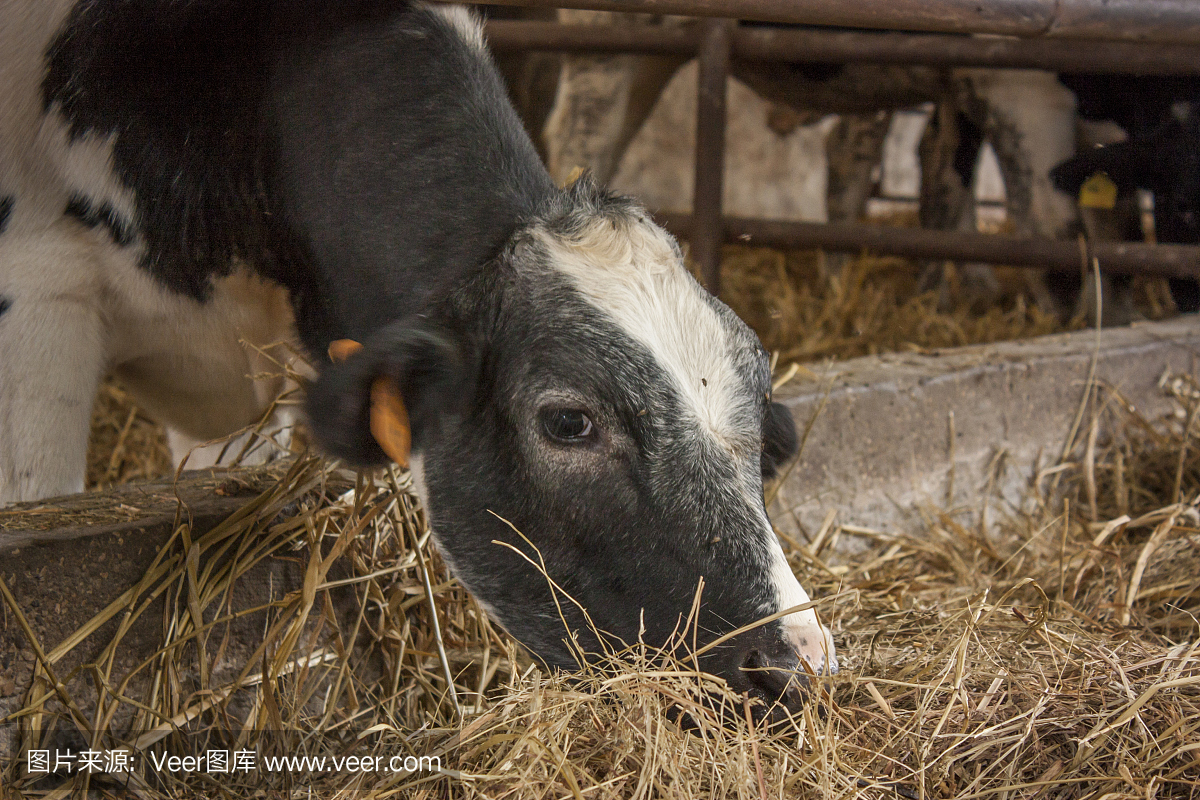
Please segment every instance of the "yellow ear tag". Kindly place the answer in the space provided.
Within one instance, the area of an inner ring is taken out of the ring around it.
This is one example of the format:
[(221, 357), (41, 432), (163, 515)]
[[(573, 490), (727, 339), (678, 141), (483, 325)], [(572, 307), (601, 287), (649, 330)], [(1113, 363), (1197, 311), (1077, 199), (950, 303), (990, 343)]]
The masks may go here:
[[(398, 388), (389, 377), (380, 377), (375, 380), (371, 388), (370, 430), (373, 436), (387, 455), (401, 467), (408, 468), (411, 449), (411, 430), (407, 411)], [(331, 342), (328, 353), (332, 361), (342, 362), (362, 348), (361, 343), (348, 339), (342, 339)]]
[(1097, 172), (1087, 179), (1082, 185), (1079, 192), (1078, 203), (1080, 207), (1087, 208), (1111, 210), (1115, 208), (1118, 191), (1116, 184), (1104, 172)]

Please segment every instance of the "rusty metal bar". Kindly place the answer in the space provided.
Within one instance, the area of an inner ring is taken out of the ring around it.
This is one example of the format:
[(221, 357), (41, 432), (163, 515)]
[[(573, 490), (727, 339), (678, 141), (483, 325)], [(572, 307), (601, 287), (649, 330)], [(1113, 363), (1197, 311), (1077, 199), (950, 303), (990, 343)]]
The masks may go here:
[[(844, 252), (868, 251), (919, 259), (939, 259), (1041, 268), (1053, 271), (1080, 271), (1082, 261), (1079, 242), (1038, 238), (1018, 238), (1009, 236), (844, 223), (829, 224), (775, 221), (726, 217), (722, 223), (724, 241), (783, 248), (810, 248)], [(1104, 271), (1111, 274), (1153, 274), (1171, 277), (1200, 277), (1200, 245), (1154, 245), (1114, 242), (1094, 242), (1093, 251)], [(697, 224), (690, 215), (660, 214), (655, 218), (677, 237), (688, 239)]]
[(691, 243), (691, 254), (698, 266), (706, 287), (714, 295), (720, 295), (720, 253), (726, 117), (726, 91), (730, 52), (730, 34), (734, 24), (731, 20), (709, 20), (704, 23), (704, 35), (699, 54), (698, 94), (694, 184), (693, 215), (696, 227)]
[(492, 4), (547, 8), (580, 8), (621, 12), (723, 17), (748, 20), (855, 28), (952, 33), (976, 33), (1031, 37), (1103, 39), (1168, 43), (1200, 43), (1200, 4), (1192, 0), (486, 0)]
[(1172, 42), (1196, 42), (1200, 33), (1200, 5), (1194, 0), (1060, 0), (1053, 0), (1056, 10), (1048, 35), (1090, 39), (1118, 38), (1145, 41)]
[(1023, 39), (932, 34), (853, 32), (812, 29), (783, 29), (741, 28), (734, 34), (733, 51), (735, 57), (747, 60), (822, 63), (866, 62), (936, 66), (963, 66), (1040, 69), (1063, 72), (1142, 74), (1146, 75), (1200, 74), (1200, 45), (1039, 39)]
[[(743, 60), (809, 63), (884, 63), (935, 66), (963, 66), (1042, 69), (1065, 72), (1177, 75), (1200, 74), (1200, 45), (1031, 39), (811, 29), (741, 28), (732, 30), (732, 56)], [(698, 52), (703, 32), (694, 24), (676, 27), (623, 25), (569, 25), (543, 21), (491, 20), (486, 27), (488, 43), (497, 51), (532, 50), (579, 52), (623, 52), (690, 57)]]

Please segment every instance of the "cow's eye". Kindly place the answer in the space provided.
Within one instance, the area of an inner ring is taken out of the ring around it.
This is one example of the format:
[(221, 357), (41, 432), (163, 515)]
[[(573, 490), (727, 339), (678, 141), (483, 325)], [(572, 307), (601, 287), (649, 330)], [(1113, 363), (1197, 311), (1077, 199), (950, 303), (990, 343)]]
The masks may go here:
[(572, 443), (583, 441), (593, 436), (594, 428), (592, 421), (583, 411), (572, 409), (548, 409), (542, 413), (542, 421), (547, 434), (556, 441)]

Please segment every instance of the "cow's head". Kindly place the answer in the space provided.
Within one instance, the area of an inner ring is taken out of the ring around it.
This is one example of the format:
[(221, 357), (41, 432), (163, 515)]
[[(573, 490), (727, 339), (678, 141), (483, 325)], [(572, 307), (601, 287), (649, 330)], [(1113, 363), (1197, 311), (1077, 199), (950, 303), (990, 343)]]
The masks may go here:
[[(1083, 151), (1053, 168), (1049, 175), (1056, 188), (1075, 196), (1087, 180), (1096, 173), (1104, 173), (1116, 186), (1121, 197), (1131, 197), (1138, 188), (1153, 192), (1155, 224), (1157, 240), (1166, 243), (1194, 243), (1200, 240), (1200, 147), (1200, 114), (1187, 103), (1179, 103), (1169, 116), (1148, 132), (1124, 141)], [(1131, 219), (1126, 232), (1131, 238), (1141, 238), (1141, 232), (1136, 219)]]
[[(544, 565), (550, 579), (585, 609), (592, 623), (619, 643), (663, 644), (682, 625), (703, 577), (697, 644), (809, 600), (790, 569), (764, 510), (763, 481), (797, 447), (794, 426), (787, 408), (772, 402), (768, 355), (751, 330), (688, 275), (676, 243), (629, 200), (608, 195), (586, 179), (556, 197), (540, 215), (515, 234), (500, 255), (452, 293), (434, 315), (388, 325), (344, 363), (329, 367), (310, 391), (309, 412), (318, 438), (327, 451), (359, 464), (385, 460), (368, 429), (368, 394), (376, 378), (389, 375), (400, 388), (410, 414), (414, 447), (413, 468), (441, 550), (457, 576), (500, 623), (547, 664), (577, 667), (560, 613), (587, 652), (601, 650), (577, 607), (563, 596), (555, 598), (546, 578), (502, 541)], [(783, 694), (791, 672), (836, 670), (833, 643), (813, 610), (785, 616), (709, 651), (700, 663), (735, 687), (773, 700)], [(792, 688), (784, 700), (800, 700)]]

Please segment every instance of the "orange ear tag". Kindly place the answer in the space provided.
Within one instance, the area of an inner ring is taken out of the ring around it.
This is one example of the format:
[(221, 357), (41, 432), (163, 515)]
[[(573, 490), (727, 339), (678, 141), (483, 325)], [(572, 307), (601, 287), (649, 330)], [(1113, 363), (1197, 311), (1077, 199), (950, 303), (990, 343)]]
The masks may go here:
[[(371, 388), (371, 399), (370, 428), (373, 436), (387, 455), (402, 468), (408, 468), (411, 449), (411, 430), (407, 411), (398, 388), (389, 377), (380, 377), (375, 380)], [(362, 348), (361, 343), (348, 339), (340, 339), (330, 343), (328, 353), (332, 361), (341, 362)]]
[(411, 448), (411, 432), (408, 414), (399, 390), (392, 379), (384, 376), (376, 379), (371, 388), (371, 405), (370, 426), (372, 434), (386, 454), (402, 468), (408, 468)]
[(362, 349), (361, 343), (350, 339), (341, 339), (331, 342), (328, 348), (328, 355), (332, 362), (343, 362), (352, 354)]

